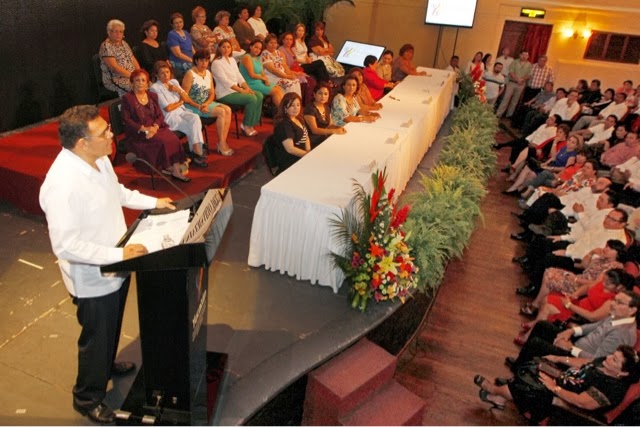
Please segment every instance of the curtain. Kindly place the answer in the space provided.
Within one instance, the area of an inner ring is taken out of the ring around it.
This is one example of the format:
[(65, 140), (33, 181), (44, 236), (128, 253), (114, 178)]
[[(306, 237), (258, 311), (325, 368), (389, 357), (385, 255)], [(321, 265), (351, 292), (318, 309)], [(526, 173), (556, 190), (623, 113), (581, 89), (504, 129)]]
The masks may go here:
[(553, 26), (550, 25), (528, 24), (523, 44), (522, 50), (525, 50), (529, 52), (529, 61), (533, 63), (537, 62), (538, 58), (546, 53), (551, 35)]

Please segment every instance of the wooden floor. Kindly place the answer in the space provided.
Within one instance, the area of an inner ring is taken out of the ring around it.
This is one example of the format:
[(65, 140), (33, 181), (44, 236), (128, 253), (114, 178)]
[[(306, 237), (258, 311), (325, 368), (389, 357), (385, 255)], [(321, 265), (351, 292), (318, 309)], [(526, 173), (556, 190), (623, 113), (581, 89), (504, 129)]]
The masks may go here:
[[(497, 376), (509, 376), (509, 370), (503, 363), (505, 356), (517, 355), (518, 349), (512, 341), (518, 332), (522, 318), (517, 314), (523, 299), (515, 294), (515, 288), (525, 283), (525, 278), (519, 267), (511, 262), (511, 258), (523, 251), (520, 243), (509, 239), (509, 233), (520, 230), (510, 211), (518, 211), (516, 198), (500, 194), (507, 187), (504, 173), (499, 173), (489, 182), (489, 192), (482, 204), (483, 219), (479, 221), (463, 259), (450, 262), (436, 300), (415, 344), (399, 359), (396, 380), (428, 402), (422, 425), (528, 425), (512, 404), (508, 404), (504, 411), (489, 411), (487, 404), (479, 400), (477, 387), (473, 382), (474, 374), (479, 373), (491, 379)], [(506, 164), (508, 149), (500, 152), (500, 165)]]

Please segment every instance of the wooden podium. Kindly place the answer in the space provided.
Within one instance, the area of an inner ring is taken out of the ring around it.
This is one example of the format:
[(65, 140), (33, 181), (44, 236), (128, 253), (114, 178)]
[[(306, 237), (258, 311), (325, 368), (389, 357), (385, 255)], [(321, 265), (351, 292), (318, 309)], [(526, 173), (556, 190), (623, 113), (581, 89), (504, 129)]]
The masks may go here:
[[(172, 247), (102, 267), (102, 272), (135, 272), (136, 276), (142, 357), (142, 366), (122, 407), (116, 414), (118, 425), (199, 425), (210, 424), (223, 378), (228, 355), (206, 351), (206, 334), (208, 295), (208, 268), (224, 233), (233, 209), (230, 192), (220, 189), (214, 189), (192, 197), (197, 209), (181, 243)], [(127, 232), (120, 243), (124, 245), (140, 222), (152, 211), (143, 213)], [(193, 205), (188, 198), (177, 203), (179, 209)]]

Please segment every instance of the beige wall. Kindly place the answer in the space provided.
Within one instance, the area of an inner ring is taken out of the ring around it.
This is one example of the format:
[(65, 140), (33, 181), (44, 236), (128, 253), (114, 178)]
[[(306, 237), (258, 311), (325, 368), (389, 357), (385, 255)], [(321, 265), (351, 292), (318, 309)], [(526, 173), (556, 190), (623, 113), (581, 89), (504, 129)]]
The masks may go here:
[[(640, 83), (640, 67), (636, 65), (612, 63), (582, 59), (588, 39), (567, 38), (563, 33), (565, 29), (586, 24), (592, 30), (611, 31), (640, 35), (640, 0), (584, 0), (562, 1), (529, 0), (525, 2), (514, 0), (479, 0), (474, 29), (459, 29), (455, 54), (460, 56), (462, 65), (466, 64), (476, 51), (491, 52), (496, 56), (505, 20), (511, 20), (555, 25), (548, 50), (549, 63), (556, 71), (558, 84), (566, 87), (573, 86), (579, 78), (591, 79), (600, 78), (604, 87), (619, 87), (623, 80), (630, 79), (636, 84)], [(384, 45), (396, 53), (401, 45), (408, 42), (416, 47), (414, 58), (415, 64), (433, 67), (439, 27), (423, 24), (427, 0), (355, 0), (356, 7), (339, 4), (330, 9), (327, 21), (327, 33), (336, 49), (340, 48), (344, 40), (350, 39)], [(441, 44), (435, 68), (445, 68), (453, 51), (456, 35), (456, 28), (443, 27)], [(519, 17), (520, 8), (525, 6), (546, 9), (547, 14), (544, 20)]]

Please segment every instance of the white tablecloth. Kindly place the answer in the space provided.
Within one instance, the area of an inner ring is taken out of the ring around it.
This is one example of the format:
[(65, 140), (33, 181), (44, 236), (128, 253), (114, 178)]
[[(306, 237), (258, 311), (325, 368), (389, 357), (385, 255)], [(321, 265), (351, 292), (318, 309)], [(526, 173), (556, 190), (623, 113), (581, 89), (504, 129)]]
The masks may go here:
[(299, 279), (331, 287), (336, 293), (344, 278), (342, 272), (333, 266), (328, 253), (339, 250), (332, 240), (329, 219), (339, 215), (342, 208), (348, 207), (353, 196), (353, 178), (369, 190), (373, 163), (380, 169), (386, 168), (388, 177), (386, 186), (388, 190), (395, 188), (398, 193), (403, 190), (430, 146), (449, 111), (455, 75), (447, 71), (426, 69), (432, 76), (409, 76), (381, 101), (384, 107), (380, 112), (382, 117), (374, 123), (350, 123), (346, 126), (347, 134), (332, 136), (281, 174), (262, 187), (260, 198), (255, 208), (251, 233), (248, 264), (255, 267), (263, 265), (270, 270), (289, 274)]

